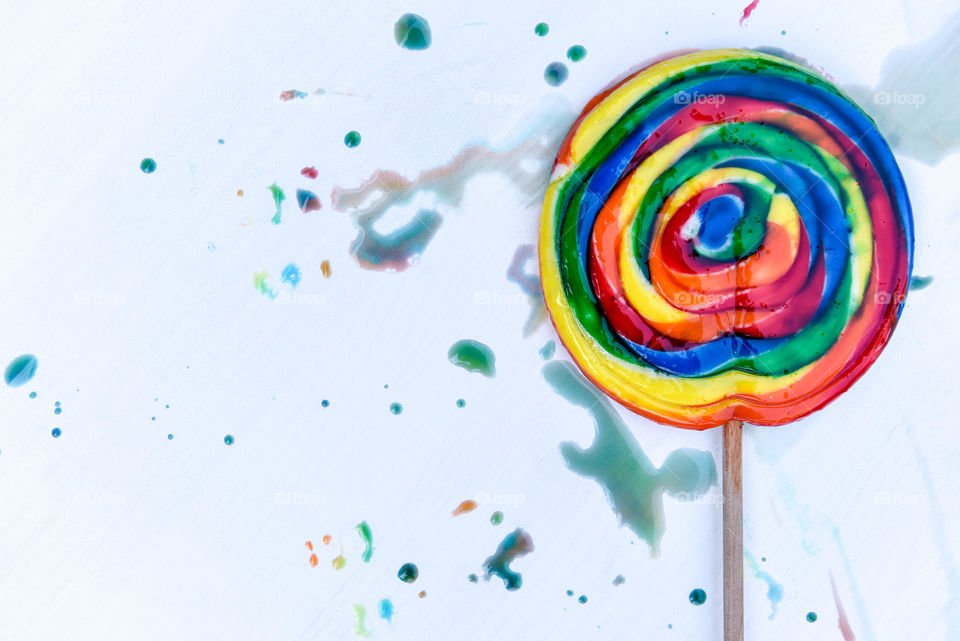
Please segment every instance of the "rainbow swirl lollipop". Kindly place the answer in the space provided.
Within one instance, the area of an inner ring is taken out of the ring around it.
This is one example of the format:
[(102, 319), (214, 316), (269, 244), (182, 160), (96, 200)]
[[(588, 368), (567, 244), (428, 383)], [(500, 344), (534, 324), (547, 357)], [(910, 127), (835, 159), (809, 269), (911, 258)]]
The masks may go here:
[(768, 426), (792, 421), (825, 405), (852, 384), (877, 357), (891, 335), (902, 307), (912, 267), (912, 218), (905, 185), (893, 155), (872, 120), (840, 90), (808, 68), (779, 57), (749, 50), (713, 50), (679, 56), (648, 66), (592, 99), (571, 129), (558, 154), (544, 204), (540, 235), (541, 276), (547, 307), (561, 339), (583, 372), (613, 398), (655, 421), (702, 430), (734, 419)]

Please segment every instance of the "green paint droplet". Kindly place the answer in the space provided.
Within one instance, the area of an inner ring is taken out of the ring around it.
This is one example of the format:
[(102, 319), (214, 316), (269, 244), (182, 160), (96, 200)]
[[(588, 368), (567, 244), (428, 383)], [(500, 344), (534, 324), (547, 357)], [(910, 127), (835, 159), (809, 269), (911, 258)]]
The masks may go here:
[(550, 85), (555, 87), (563, 84), (569, 75), (568, 69), (564, 63), (560, 62), (552, 62), (544, 69), (544, 80)]
[(503, 520), (504, 516), (501, 511), (496, 511), (491, 515), (490, 520), (491, 524), (495, 526), (501, 524)]
[(478, 576), (475, 574), (471, 573), (468, 577), (468, 581), (472, 582), (473, 583), (477, 583), (478, 581)]
[(703, 604), (706, 600), (706, 594), (703, 589), (697, 588), (692, 591), (689, 595), (689, 599), (691, 603), (698, 606)]
[(157, 164), (155, 160), (149, 157), (143, 159), (140, 164), (140, 168), (142, 172), (146, 174), (150, 174), (154, 172), (157, 168)]
[(575, 45), (570, 47), (567, 51), (567, 58), (572, 62), (578, 62), (584, 59), (587, 53), (587, 51), (583, 46), (579, 45)]
[(30, 381), (34, 376), (36, 372), (38, 364), (37, 358), (30, 354), (24, 354), (12, 360), (5, 370), (4, 379), (7, 385), (11, 387), (18, 387)]
[(549, 26), (546, 22), (541, 22), (536, 25), (534, 30), (536, 35), (542, 37), (547, 35), (549, 31)]
[(401, 403), (395, 402), (389, 406), (390, 412), (395, 415), (399, 415), (403, 409)]
[(364, 520), (356, 526), (358, 532), (365, 545), (365, 549), (361, 556), (362, 562), (369, 563), (371, 559), (373, 550), (372, 537), (372, 533), (370, 528), (366, 521)]
[(233, 436), (229, 434), (227, 434), (224, 438), (224, 443), (229, 446), (233, 444), (234, 444), (235, 440)]
[(490, 378), (495, 377), (495, 356), (492, 350), (486, 345), (478, 341), (467, 339), (455, 342), (448, 350), (448, 357), (451, 363), (470, 372), (478, 372)]
[(281, 208), (285, 198), (285, 192), (275, 183), (268, 187), (270, 191), (275, 205), (275, 213), (271, 220), (274, 225), (281, 223)]
[(344, 138), (344, 144), (349, 148), (355, 148), (360, 144), (361, 140), (361, 136), (358, 132), (354, 130), (347, 133)]
[(394, 33), (396, 43), (401, 47), (411, 50), (425, 50), (431, 45), (432, 37), (430, 25), (426, 19), (416, 14), (408, 13), (400, 17), (395, 24)]
[(587, 603), (588, 599), (586, 595), (581, 595), (578, 599), (578, 600), (580, 604), (584, 604)]
[(414, 583), (417, 579), (419, 575), (419, 571), (416, 565), (411, 563), (405, 563), (400, 568), (398, 572), (398, 578), (405, 583)]
[(464, 408), (466, 404), (465, 400), (461, 398), (456, 401), (456, 406), (459, 408)]
[(367, 612), (364, 606), (357, 604), (353, 604), (352, 607), (355, 619), (354, 629), (354, 633), (358, 636), (365, 638), (369, 638), (372, 634), (366, 627), (366, 618)]
[(806, 616), (806, 620), (811, 623), (816, 622), (818, 618), (818, 615), (814, 612), (809, 612)]

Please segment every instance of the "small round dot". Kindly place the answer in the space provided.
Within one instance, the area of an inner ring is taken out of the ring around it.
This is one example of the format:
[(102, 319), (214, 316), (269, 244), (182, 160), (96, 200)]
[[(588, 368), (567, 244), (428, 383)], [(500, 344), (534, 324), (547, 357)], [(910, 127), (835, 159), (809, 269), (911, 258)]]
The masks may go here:
[(579, 45), (572, 45), (567, 51), (567, 57), (570, 61), (574, 62), (578, 62), (584, 59), (587, 53), (587, 51), (583, 46)]
[(552, 62), (544, 69), (544, 80), (550, 85), (555, 87), (563, 84), (569, 75), (568, 69), (564, 63), (560, 62)]
[(54, 409), (54, 413), (57, 415), (61, 414), (63, 408), (57, 407)]
[(56, 408), (57, 406), (58, 408), (61, 404), (61, 402), (57, 401), (55, 403)]
[(809, 612), (806, 616), (806, 620), (811, 623), (816, 622), (818, 618), (818, 615), (814, 612)]
[(345, 135), (344, 140), (345, 145), (349, 148), (355, 148), (360, 144), (361, 140), (361, 135), (356, 131), (350, 131)]
[(578, 599), (578, 600), (580, 604), (585, 604), (588, 600), (588, 599), (586, 595), (581, 595)]
[(329, 400), (324, 399), (324, 400), (321, 401), (321, 406), (325, 408), (329, 406), (330, 404)]
[(706, 593), (703, 589), (697, 588), (692, 591), (689, 595), (689, 601), (693, 604), (698, 606), (703, 604), (706, 600)]
[(217, 141), (219, 145), (223, 145), (225, 141), (223, 141), (225, 140), (221, 138)]
[(456, 406), (459, 408), (464, 408), (466, 404), (465, 400), (461, 398), (456, 401)]
[(156, 419), (156, 417), (155, 416), (151, 416), (151, 421), (155, 421)]
[(54, 438), (59, 438), (62, 433), (61, 429), (57, 427), (52, 429), (51, 434)]
[(574, 595), (574, 591), (571, 589), (567, 589), (566, 592), (567, 596), (571, 597)]
[(390, 412), (395, 415), (399, 415), (403, 409), (401, 403), (394, 402), (389, 406)]
[(140, 164), (140, 168), (142, 172), (146, 174), (150, 174), (154, 172), (157, 168), (157, 164), (155, 160), (151, 158), (147, 157), (142, 160)]
[(168, 440), (173, 440), (174, 436), (171, 432), (170, 434), (167, 435)]
[(32, 391), (29, 396), (30, 399), (34, 399), (37, 397), (37, 393), (36, 391)]
[(549, 32), (549, 26), (546, 22), (541, 22), (536, 25), (534, 30), (536, 35), (541, 37), (546, 36)]
[(229, 434), (224, 437), (224, 443), (229, 446), (233, 444), (235, 440), (233, 436)]

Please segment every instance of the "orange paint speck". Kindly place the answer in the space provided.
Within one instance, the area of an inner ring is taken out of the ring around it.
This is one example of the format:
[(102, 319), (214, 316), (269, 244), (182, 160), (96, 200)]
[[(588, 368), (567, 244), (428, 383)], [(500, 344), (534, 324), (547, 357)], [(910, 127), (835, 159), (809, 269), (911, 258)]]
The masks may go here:
[(238, 197), (242, 197), (244, 194), (244, 190), (242, 189), (238, 189), (237, 192), (236, 191)]
[(312, 551), (314, 549), (311, 541), (307, 541), (305, 544), (308, 549)]
[(315, 553), (310, 555), (309, 560), (311, 567), (316, 567), (318, 564), (318, 558), (316, 554)]
[(326, 536), (325, 534), (322, 540), (325, 546), (330, 544), (332, 539), (331, 535), (327, 534)]
[(473, 511), (477, 506), (477, 502), (473, 500), (463, 500), (452, 512), (452, 516), (456, 517), (458, 515)]
[(323, 260), (321, 263), (321, 268), (322, 274), (325, 278), (329, 278), (331, 274), (331, 266), (329, 260)]

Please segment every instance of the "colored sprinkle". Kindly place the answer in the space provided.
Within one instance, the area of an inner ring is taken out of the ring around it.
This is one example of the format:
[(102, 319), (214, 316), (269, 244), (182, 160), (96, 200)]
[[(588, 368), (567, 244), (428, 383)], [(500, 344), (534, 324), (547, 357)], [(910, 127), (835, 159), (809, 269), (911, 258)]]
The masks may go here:
[(473, 583), (477, 583), (478, 581), (478, 576), (475, 574), (471, 573), (468, 577), (468, 581), (469, 581)]
[(304, 213), (321, 209), (322, 205), (320, 200), (315, 193), (304, 189), (297, 189), (296, 194), (298, 205)]
[(281, 282), (289, 283), (294, 288), (298, 285), (302, 278), (299, 268), (294, 263), (290, 263), (285, 266), (281, 273)]
[(689, 595), (689, 601), (693, 604), (698, 606), (703, 604), (706, 600), (706, 594), (703, 589), (697, 588), (692, 591)]
[(275, 213), (271, 220), (274, 225), (281, 223), (281, 206), (285, 199), (285, 192), (275, 183), (268, 187), (270, 191), (275, 205)]
[(61, 414), (63, 408), (57, 407), (54, 409), (54, 414), (57, 415)]
[(575, 45), (570, 47), (567, 51), (567, 58), (572, 62), (578, 62), (584, 59), (587, 53), (586, 49), (580, 45)]
[(167, 436), (168, 440), (173, 440), (174, 436), (172, 433), (169, 433)]
[(587, 603), (588, 599), (586, 595), (581, 595), (578, 599), (578, 600), (580, 604), (584, 604)]
[(29, 396), (30, 399), (33, 399), (37, 397), (37, 393), (36, 391), (32, 391)]
[(564, 63), (555, 61), (547, 65), (544, 71), (544, 80), (550, 85), (555, 87), (561, 85), (568, 77), (569, 73), (568, 69)]
[(254, 284), (257, 291), (271, 299), (276, 298), (277, 294), (266, 282), (268, 275), (266, 271), (261, 270), (254, 273)]
[(401, 47), (411, 50), (422, 50), (426, 49), (431, 45), (432, 37), (430, 25), (426, 19), (416, 14), (408, 13), (401, 16), (394, 25), (394, 34), (396, 43)]
[[(35, 375), (38, 365), (38, 361), (36, 357), (30, 354), (24, 354), (12, 360), (5, 370), (4, 379), (7, 385), (11, 387), (19, 387), (30, 381)], [(31, 398), (36, 397), (36, 392), (32, 392)]]
[(534, 30), (536, 35), (542, 37), (547, 35), (549, 31), (549, 26), (546, 22), (541, 22), (536, 25)]
[(625, 578), (621, 575), (617, 575), (613, 580), (612, 585), (617, 586), (621, 585), (625, 582)]
[(464, 408), (466, 404), (465, 400), (461, 398), (456, 401), (456, 406), (459, 408)]
[(502, 578), (508, 591), (518, 590), (522, 585), (522, 576), (517, 572), (511, 569), (510, 564), (516, 559), (533, 551), (534, 547), (532, 537), (519, 527), (511, 533), (507, 535), (499, 545), (495, 553), (484, 561), (485, 579), (488, 580), (492, 574)]
[(364, 606), (357, 604), (352, 605), (355, 619), (354, 632), (357, 636), (368, 638), (371, 636), (371, 632), (367, 630), (365, 621), (366, 617), (366, 610)]
[(325, 408), (329, 406), (330, 405), (329, 400), (325, 399), (321, 401), (321, 406)]
[(329, 278), (331, 275), (331, 266), (329, 260), (323, 260), (321, 263), (321, 272), (324, 278)]
[(492, 525), (496, 526), (502, 523), (504, 516), (501, 511), (496, 511), (490, 515), (490, 521)]
[(418, 597), (422, 599), (426, 597), (427, 594), (426, 591), (422, 591), (418, 593)]
[(318, 563), (318, 559), (317, 555), (314, 553), (310, 555), (309, 559), (309, 563), (311, 567), (317, 567)]
[(322, 540), (324, 544), (325, 545), (329, 545), (332, 539), (331, 535), (328, 534), (323, 536)]
[(742, 26), (759, 4), (759, 0), (752, 0), (752, 2), (744, 8), (739, 22), (740, 26)]
[(62, 433), (61, 429), (57, 427), (52, 429), (51, 433), (54, 438), (58, 438)]
[(416, 565), (409, 563), (405, 563), (400, 568), (398, 572), (398, 578), (405, 583), (412, 583), (416, 581), (419, 575), (419, 571)]
[(306, 98), (308, 94), (302, 91), (298, 90), (286, 90), (281, 92), (280, 97), (280, 101), (289, 101), (295, 99), (301, 99)]
[(910, 291), (917, 290), (921, 290), (927, 287), (933, 282), (934, 278), (933, 276), (912, 276), (909, 287)]
[(478, 341), (467, 339), (455, 342), (448, 350), (448, 357), (451, 363), (470, 372), (478, 372), (490, 378), (495, 377), (495, 356), (492, 350), (486, 345)]
[(550, 340), (539, 350), (539, 354), (542, 360), (550, 360), (554, 355), (556, 350), (556, 346), (554, 340)]
[(300, 174), (311, 179), (316, 179), (318, 176), (318, 171), (315, 167), (311, 166), (312, 167), (306, 167), (302, 169)]
[(221, 138), (217, 140), (217, 141), (219, 145), (223, 145), (225, 141)]
[(356, 529), (364, 543), (365, 547), (364, 551), (361, 556), (362, 562), (369, 563), (373, 553), (372, 533), (370, 528), (366, 521), (364, 520), (356, 526)]
[(140, 168), (142, 172), (146, 174), (150, 174), (154, 172), (157, 168), (157, 164), (155, 160), (149, 157), (143, 159), (140, 164)]
[(394, 402), (389, 405), (390, 412), (395, 415), (399, 415), (402, 411), (402, 406), (399, 402)]
[(361, 135), (356, 131), (350, 131), (345, 135), (344, 140), (345, 145), (349, 148), (355, 148), (360, 144), (361, 140)]
[(473, 511), (477, 506), (477, 502), (473, 500), (468, 499), (461, 502), (452, 512), (452, 516), (457, 517), (455, 516)]
[(229, 446), (233, 444), (235, 440), (233, 436), (229, 434), (226, 434), (224, 438), (224, 443)]
[(340, 554), (332, 560), (331, 565), (336, 572), (344, 568), (346, 563), (346, 560), (342, 552), (342, 546), (341, 549)]
[(238, 197), (242, 197), (244, 194), (244, 190), (242, 189), (238, 189), (236, 193), (236, 194)]
[(384, 598), (379, 601), (378, 606), (378, 613), (380, 618), (392, 623), (392, 618), (394, 611), (394, 607), (390, 599)]
[(574, 595), (574, 591), (571, 589), (566, 590), (567, 597), (571, 597)]
[(807, 613), (806, 618), (807, 621), (811, 623), (816, 622), (818, 618), (818, 615), (814, 612), (810, 611), (812, 612)]

